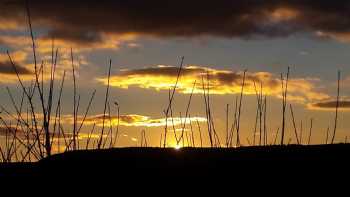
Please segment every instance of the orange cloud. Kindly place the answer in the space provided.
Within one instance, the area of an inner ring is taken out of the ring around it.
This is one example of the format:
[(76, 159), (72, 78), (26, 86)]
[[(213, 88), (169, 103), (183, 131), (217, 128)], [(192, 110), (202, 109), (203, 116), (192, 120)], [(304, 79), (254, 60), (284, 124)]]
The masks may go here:
[(13, 30), (21, 30), (23, 29), (23, 25), (19, 23), (19, 22), (15, 20), (11, 20), (2, 18), (0, 18), (0, 30), (6, 30), (4, 31)]
[(287, 21), (295, 19), (299, 16), (299, 12), (297, 10), (285, 7), (280, 7), (270, 12), (271, 11), (266, 11), (266, 15), (269, 16), (271, 21), (274, 22), (280, 22)]
[[(93, 116), (86, 118), (84, 124), (86, 125), (90, 125), (95, 124), (98, 126), (102, 126), (103, 122), (103, 118), (105, 118), (105, 125), (108, 126), (111, 124), (112, 126), (116, 126), (118, 125), (118, 121), (120, 126), (134, 127), (158, 127), (165, 126), (166, 122), (165, 118), (152, 118), (148, 116), (139, 115), (135, 114), (131, 114), (127, 115), (120, 115), (118, 120), (117, 116), (113, 116), (109, 117), (108, 115), (102, 116), (104, 115), (99, 115)], [(172, 126), (174, 123), (174, 126), (181, 125), (184, 121), (185, 123), (185, 118), (175, 117), (172, 118), (174, 119), (168, 118), (167, 124)], [(194, 121), (205, 122), (207, 118), (199, 117), (190, 117), (192, 118), (187, 118), (187, 122), (188, 124), (190, 121)], [(63, 120), (67, 124), (73, 124), (73, 118), (70, 116), (66, 116)], [(82, 117), (79, 117), (78, 122), (82, 122)]]
[[(24, 51), (16, 51), (12, 53), (11, 52), (11, 57), (16, 60), (16, 61), (21, 62), (25, 61), (27, 59), (28, 53)], [(4, 62), (9, 61), (8, 55), (5, 53), (0, 53), (0, 62)]]
[[(308, 104), (308, 109), (313, 110), (319, 110), (330, 111), (334, 111), (336, 108), (337, 101), (335, 100), (329, 100), (325, 101), (322, 101), (314, 103)], [(339, 110), (346, 111), (350, 110), (350, 101), (348, 100), (339, 100), (338, 107)]]
[[(235, 94), (240, 93), (242, 84), (243, 72), (236, 72), (228, 70), (222, 70), (196, 66), (187, 66), (183, 68), (177, 87), (178, 92), (185, 94), (191, 93), (195, 80), (197, 83), (193, 93), (202, 94), (203, 92), (202, 85), (202, 79), (203, 77), (206, 84), (207, 73), (209, 75), (210, 83), (210, 93), (222, 95), (227, 94)], [(137, 87), (147, 89), (164, 90), (168, 90), (174, 87), (178, 71), (178, 67), (158, 65), (159, 66), (130, 70), (123, 70), (118, 74), (111, 77), (110, 82), (111, 86), (126, 89), (130, 87)], [(245, 85), (244, 94), (251, 95), (255, 94), (255, 86), (260, 89), (260, 84), (262, 84), (264, 93), (268, 95), (280, 98), (281, 96), (281, 81), (279, 78), (268, 72), (247, 72)], [(327, 94), (317, 91), (314, 79), (293, 78), (289, 80), (288, 89), (288, 99), (297, 102), (303, 103), (314, 100), (320, 100), (330, 98)], [(97, 80), (105, 84), (107, 83), (107, 78), (98, 78)]]

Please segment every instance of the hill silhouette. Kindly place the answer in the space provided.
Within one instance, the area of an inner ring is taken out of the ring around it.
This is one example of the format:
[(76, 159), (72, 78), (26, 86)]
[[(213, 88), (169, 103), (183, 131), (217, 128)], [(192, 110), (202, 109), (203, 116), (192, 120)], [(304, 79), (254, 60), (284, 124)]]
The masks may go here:
[(179, 150), (171, 148), (119, 148), (100, 150), (85, 150), (68, 152), (51, 156), (34, 163), (5, 163), (0, 165), (0, 176), (21, 177), (39, 177), (43, 176), (58, 177), (73, 177), (102, 176), (116, 176), (125, 180), (134, 179), (138, 180), (159, 179), (166, 177), (173, 179), (191, 178), (198, 179), (199, 177), (216, 178), (233, 176), (245, 179), (254, 176), (261, 176), (266, 177), (271, 176), (300, 177), (307, 175), (307, 177), (320, 177), (343, 174), (345, 176), (348, 170), (349, 162), (350, 144), (335, 144), (333, 145), (317, 145), (305, 146), (299, 145), (277, 146), (253, 147), (244, 147), (228, 149), (224, 148), (183, 148)]

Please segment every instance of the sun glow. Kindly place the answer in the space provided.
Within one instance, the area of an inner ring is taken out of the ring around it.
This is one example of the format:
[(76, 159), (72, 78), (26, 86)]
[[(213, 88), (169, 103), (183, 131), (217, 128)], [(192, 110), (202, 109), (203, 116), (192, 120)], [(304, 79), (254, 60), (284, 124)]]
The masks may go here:
[(180, 150), (182, 148), (180, 144), (176, 144), (174, 147), (175, 150)]

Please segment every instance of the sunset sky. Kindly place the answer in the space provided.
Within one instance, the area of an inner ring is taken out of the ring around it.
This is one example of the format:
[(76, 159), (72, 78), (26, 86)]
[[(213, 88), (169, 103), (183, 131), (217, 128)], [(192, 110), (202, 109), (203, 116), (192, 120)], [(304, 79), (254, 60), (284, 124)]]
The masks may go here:
[[(39, 63), (44, 62), (44, 81), (49, 82), (53, 40), (58, 52), (54, 106), (56, 106), (60, 83), (64, 70), (67, 74), (62, 97), (62, 109), (63, 123), (67, 133), (71, 132), (72, 125), (73, 87), (70, 53), (70, 49), (73, 49), (80, 103), (79, 119), (82, 119), (92, 93), (96, 88), (96, 94), (82, 132), (89, 133), (92, 126), (96, 122), (96, 136), (100, 134), (107, 79), (109, 60), (112, 60), (110, 96), (112, 123), (114, 127), (118, 124), (116, 102), (120, 108), (119, 131), (117, 146), (133, 146), (140, 145), (141, 130), (145, 130), (148, 142), (151, 146), (159, 146), (160, 135), (164, 133), (165, 119), (163, 111), (167, 109), (169, 89), (174, 86), (182, 56), (184, 56), (184, 65), (174, 98), (173, 109), (174, 123), (179, 132), (185, 115), (187, 103), (195, 81), (190, 109), (191, 120), (196, 139), (196, 145), (199, 145), (197, 119), (201, 127), (206, 147), (209, 145), (206, 129), (206, 118), (201, 76), (210, 76), (212, 113), (221, 144), (224, 144), (226, 128), (226, 105), (229, 104), (229, 125), (232, 124), (235, 99), (240, 94), (243, 72), (247, 70), (242, 104), (241, 125), (241, 144), (246, 145), (253, 140), (257, 102), (254, 85), (263, 85), (263, 91), (267, 98), (267, 120), (268, 142), (273, 141), (282, 121), (281, 73), (285, 74), (290, 66), (290, 78), (288, 90), (286, 117), (286, 143), (290, 137), (295, 144), (294, 131), (289, 107), (290, 103), (293, 107), (298, 133), (302, 124), (303, 130), (303, 142), (307, 144), (307, 138), (311, 117), (313, 121), (313, 133), (311, 143), (325, 143), (327, 127), (333, 132), (337, 86), (337, 71), (341, 70), (339, 119), (336, 137), (336, 142), (343, 142), (349, 134), (350, 83), (350, 2), (345, 0), (334, 1), (322, 0), (310, 0), (300, 1), (278, 0), (262, 1), (256, 0), (216, 1), (156, 0), (151, 1), (129, 0), (91, 0), (79, 1), (63, 0), (51, 2), (43, 0), (30, 0), (29, 5)], [(28, 86), (33, 79), (34, 67), (29, 28), (24, 1), (16, 0), (5, 0), (0, 2), (0, 104), (11, 112), (15, 112), (6, 88), (9, 87), (17, 103), (21, 102), (22, 93), (17, 78), (6, 53), (8, 51), (16, 64), (22, 80)], [(169, 132), (168, 146), (175, 146), (172, 129)], [(2, 117), (10, 123), (9, 117), (1, 113)], [(40, 108), (38, 104), (38, 117), (40, 117)], [(186, 131), (191, 128), (187, 124)], [(0, 135), (5, 136), (1, 129)]]

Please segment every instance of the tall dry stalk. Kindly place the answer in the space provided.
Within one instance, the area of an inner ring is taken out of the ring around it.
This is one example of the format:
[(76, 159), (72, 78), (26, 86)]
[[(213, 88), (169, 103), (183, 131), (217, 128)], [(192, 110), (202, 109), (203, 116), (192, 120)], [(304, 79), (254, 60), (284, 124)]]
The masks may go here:
[[(37, 144), (39, 151), (39, 157), (44, 159), (45, 155), (42, 149), (42, 146), (40, 138), (41, 134), (41, 131), (39, 130), (38, 123), (36, 115), (34, 108), (33, 97), (36, 86), (33, 85), (33, 90), (28, 92), (22, 81), (19, 75), (19, 73), (16, 66), (11, 57), (10, 53), (7, 50), (7, 54), (10, 62), (16, 74), (19, 83), (22, 89), (25, 94), (27, 99), (30, 106), (31, 117), (34, 124), (34, 128), (33, 129), (35, 133), (34, 135), (36, 139), (35, 140), (27, 151), (26, 155), (28, 155), (31, 151), (36, 145)], [(28, 129), (32, 129), (28, 123), (29, 122), (23, 121), (23, 125), (24, 123)], [(20, 113), (16, 110), (20, 119), (23, 120), (23, 118)], [(12, 116), (12, 115), (3, 108), (1, 110), (6, 111), (6, 113)]]
[[(211, 128), (211, 122), (210, 122), (211, 120), (209, 111), (209, 107), (207, 97), (207, 90), (206, 86), (204, 82), (204, 78), (202, 75), (202, 81), (203, 95), (205, 106), (205, 110), (207, 122), (207, 130), (209, 138), (210, 146), (213, 147), (213, 138)], [(207, 72), (207, 79), (209, 82), (209, 75)]]
[(192, 88), (191, 93), (189, 97), (189, 100), (186, 107), (186, 110), (184, 122), (182, 128), (181, 134), (179, 140), (177, 142), (177, 146), (183, 137), (185, 129), (187, 119), (189, 115), (189, 111), (191, 103), (194, 90), (196, 85), (196, 81), (195, 81)]
[(279, 132), (279, 126), (277, 129), (273, 143), (273, 145), (276, 145), (277, 139)]
[(229, 114), (229, 104), (227, 104), (226, 107), (226, 128), (225, 143), (227, 149), (229, 145), (229, 127), (228, 129), (229, 122), (228, 118)]
[(191, 118), (191, 116), (189, 116), (189, 119), (190, 123), (189, 121), (191, 135), (192, 147), (196, 147), (195, 144), (195, 140), (193, 128)]
[(237, 115), (238, 101), (238, 97), (236, 96), (235, 95), (234, 111), (233, 122), (231, 126), (229, 138), (229, 147), (232, 147), (233, 145), (233, 140), (234, 134), (236, 130), (237, 124)]
[[(58, 150), (60, 150), (60, 141), (61, 133), (64, 137), (64, 132), (61, 132), (61, 101), (63, 89), (64, 83), (65, 81), (66, 71), (64, 71), (63, 74), (60, 86), (58, 99), (55, 112), (55, 120), (53, 128), (55, 134), (56, 128), (57, 128), (58, 132)], [(66, 148), (67, 148), (67, 144), (65, 143)], [(53, 139), (55, 138), (52, 138), (52, 143), (53, 141)], [(55, 126), (57, 125), (57, 127)], [(54, 135), (52, 136), (54, 137)]]
[(300, 144), (303, 144), (303, 122), (301, 119), (300, 124), (300, 136), (299, 134), (300, 138), (299, 140)]
[(335, 143), (334, 142), (335, 137), (337, 128), (338, 115), (339, 101), (340, 85), (340, 81), (341, 73), (342, 72), (338, 71), (337, 89), (336, 107), (335, 112), (334, 125), (333, 134), (331, 140), (331, 144)]
[(328, 126), (326, 132), (326, 137), (325, 144), (328, 144), (329, 132), (329, 131), (330, 130)]
[(291, 103), (290, 106), (290, 110), (292, 118), (293, 126), (296, 140), (298, 145), (300, 144), (299, 138), (298, 135), (296, 126), (295, 121), (293, 110)]
[(244, 88), (245, 84), (246, 74), (247, 70), (244, 70), (242, 81), (241, 88), (239, 103), (238, 112), (237, 124), (236, 131), (237, 131), (236, 134), (236, 145), (237, 147), (240, 146), (240, 125), (241, 115), (242, 103)]
[(310, 128), (308, 138), (308, 145), (310, 145), (311, 141), (312, 132), (313, 122), (313, 118), (311, 118), (310, 121)]
[(261, 145), (262, 137), (262, 125), (263, 107), (263, 101), (262, 97), (263, 93), (262, 89), (262, 83), (260, 83), (260, 89), (258, 92), (255, 81), (252, 83), (254, 84), (254, 88), (257, 100), (256, 115), (256, 117), (254, 129), (253, 144), (255, 144), (255, 138), (257, 130), (257, 126), (259, 123), (259, 146)]
[(102, 124), (101, 135), (98, 142), (97, 147), (99, 149), (101, 149), (101, 144), (102, 146), (104, 132), (105, 126), (105, 119), (107, 107), (108, 99), (109, 95), (110, 79), (111, 70), (112, 64), (112, 60), (110, 59), (109, 63), (108, 78), (106, 90), (104, 106), (103, 117)]
[(263, 104), (264, 108), (264, 112), (263, 114), (264, 118), (263, 123), (264, 121), (264, 130), (263, 128), (264, 132), (264, 143), (265, 147), (268, 141), (267, 127), (267, 123), (266, 122), (267, 118), (266, 114), (268, 113), (266, 113), (267, 109), (266, 111), (267, 107), (267, 100), (266, 102), (267, 98), (265, 94), (264, 101), (264, 106)]
[[(259, 106), (258, 101), (259, 101), (257, 98), (256, 113), (255, 118), (255, 122), (253, 132), (253, 146), (255, 146), (257, 128), (259, 116)], [(255, 86), (255, 81), (254, 84)], [(258, 98), (258, 95), (257, 96)]]
[(94, 123), (92, 128), (88, 136), (88, 138), (86, 144), (86, 148), (84, 149), (88, 150), (89, 149), (89, 145), (91, 140), (91, 138), (95, 130), (96, 123)]
[(73, 150), (76, 150), (76, 142), (77, 134), (76, 136), (77, 122), (77, 118), (76, 120), (77, 114), (77, 102), (76, 93), (77, 95), (76, 88), (76, 83), (75, 70), (74, 61), (73, 50), (71, 47), (71, 65), (72, 69), (73, 83), (73, 136), (72, 140), (73, 146)]
[(141, 143), (140, 141), (141, 147), (148, 147), (148, 144), (146, 135), (146, 131), (143, 129), (141, 132)]
[(287, 100), (288, 84), (290, 69), (290, 67), (288, 67), (286, 78), (285, 82), (282, 73), (281, 75), (282, 93), (282, 120), (281, 137), (281, 145), (284, 145), (285, 129), (285, 113), (287, 104)]
[(117, 106), (117, 120), (118, 118), (117, 123), (117, 125), (115, 134), (114, 138), (113, 147), (117, 146), (116, 145), (119, 134), (120, 118), (120, 108), (118, 103), (116, 102), (113, 103)]
[(200, 147), (202, 148), (203, 147), (202, 136), (201, 129), (198, 119), (196, 121), (198, 129), (200, 140)]
[(173, 101), (176, 90), (181, 74), (181, 73), (183, 66), (184, 60), (184, 56), (182, 56), (181, 59), (180, 67), (179, 67), (175, 84), (171, 93), (168, 105), (164, 113), (165, 113), (165, 117), (166, 123), (164, 133), (164, 140), (163, 145), (164, 149), (166, 147), (167, 135), (167, 128), (168, 130), (167, 123), (168, 122), (167, 120), (169, 116), (169, 112), (172, 106)]
[[(35, 77), (35, 81), (38, 91), (42, 110), (43, 118), (43, 126), (45, 137), (45, 141), (44, 146), (46, 151), (46, 155), (49, 156), (51, 155), (51, 146), (50, 137), (49, 124), (50, 120), (48, 118), (47, 110), (45, 107), (45, 105), (43, 89), (44, 83), (42, 78), (42, 80), (41, 85), (39, 80), (40, 76), (40, 71), (38, 71), (37, 66), (37, 65), (36, 44), (32, 27), (31, 19), (31, 15), (28, 1), (26, 1), (26, 8), (28, 20), (28, 25), (29, 27), (32, 44), (32, 49), (34, 61)], [(41, 73), (43, 78), (43, 73), (44, 65), (42, 62)]]

